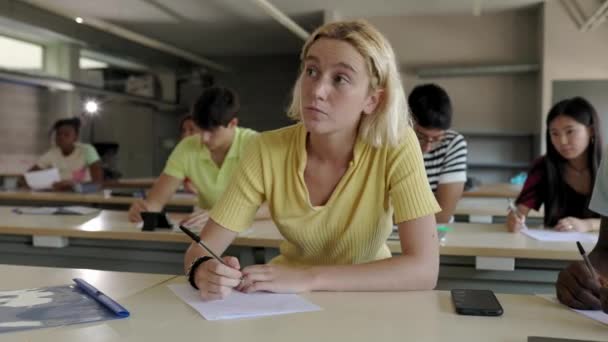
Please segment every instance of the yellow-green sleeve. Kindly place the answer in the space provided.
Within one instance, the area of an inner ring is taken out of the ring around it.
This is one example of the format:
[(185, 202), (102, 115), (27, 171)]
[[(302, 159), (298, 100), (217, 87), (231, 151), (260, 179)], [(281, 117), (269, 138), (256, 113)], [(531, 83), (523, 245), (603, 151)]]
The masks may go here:
[(237, 169), (232, 176), (231, 182), (211, 211), (210, 216), (213, 220), (222, 226), (233, 231), (241, 232), (250, 227), (255, 217), (256, 212), (265, 199), (263, 176), (263, 151), (261, 139), (258, 135), (249, 141), (250, 146), (245, 151)]
[(426, 173), (419, 143), (411, 127), (407, 132), (405, 140), (402, 144), (392, 150), (389, 154), (389, 193), (394, 210), (394, 215), (395, 223), (400, 223), (439, 212), (440, 208), (435, 199), (430, 187)]
[(187, 152), (189, 140), (184, 138), (174, 149), (168, 159), (164, 169), (163, 173), (181, 180), (185, 179), (186, 175), (187, 157)]

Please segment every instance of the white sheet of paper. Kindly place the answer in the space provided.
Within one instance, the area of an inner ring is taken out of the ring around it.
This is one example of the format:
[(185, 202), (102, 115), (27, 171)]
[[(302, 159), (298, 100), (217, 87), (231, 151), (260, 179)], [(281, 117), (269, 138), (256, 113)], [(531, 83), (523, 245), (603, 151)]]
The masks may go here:
[(38, 190), (51, 189), (53, 184), (54, 183), (60, 181), (60, 177), (59, 172), (57, 168), (52, 168), (50, 169), (28, 172), (24, 175), (28, 186), (34, 190)]
[(578, 241), (582, 242), (593, 243), (597, 242), (599, 236), (594, 234), (589, 233), (575, 232), (564, 232), (556, 231), (545, 229), (527, 229), (525, 230), (521, 230), (521, 233), (533, 239), (541, 241), (558, 242), (574, 242)]
[(64, 207), (27, 207), (15, 208), (14, 211), (19, 214), (40, 215), (67, 214), (72, 215), (88, 215), (98, 213), (99, 209), (81, 206), (68, 206)]
[(58, 209), (57, 207), (24, 207), (22, 208), (15, 208), (14, 211), (19, 214), (38, 215), (51, 215), (56, 213)]
[(180, 298), (198, 312), (207, 320), (220, 320), (257, 317), (287, 314), (294, 313), (318, 311), (322, 309), (319, 306), (315, 305), (298, 295), (294, 294), (257, 293), (247, 294), (235, 291), (225, 299), (205, 302), (201, 300), (197, 291), (191, 288), (190, 284), (171, 284), (167, 286)]
[(99, 209), (95, 208), (88, 207), (82, 206), (66, 206), (61, 208), (63, 211), (75, 214), (82, 215), (88, 215), (93, 214), (99, 212)]
[[(600, 310), (579, 310), (568, 308), (571, 310), (592, 319), (602, 323), (608, 325), (608, 314), (607, 314)], [(557, 297), (549, 295), (538, 295), (538, 296), (556, 304), (562, 305), (557, 298)], [(568, 306), (563, 306), (566, 307)]]

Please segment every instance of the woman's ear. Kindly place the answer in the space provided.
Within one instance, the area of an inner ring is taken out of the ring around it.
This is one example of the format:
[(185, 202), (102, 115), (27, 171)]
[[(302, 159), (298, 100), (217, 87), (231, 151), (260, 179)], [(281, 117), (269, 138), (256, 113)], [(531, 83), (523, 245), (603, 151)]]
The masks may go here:
[(375, 90), (371, 90), (367, 97), (366, 102), (363, 109), (363, 113), (368, 115), (374, 113), (377, 107), (383, 99), (384, 95), (384, 90), (382, 89), (377, 89)]
[(231, 119), (229, 122), (227, 127), (232, 128), (238, 126), (238, 122), (239, 122), (238, 118), (234, 117), (236, 118)]

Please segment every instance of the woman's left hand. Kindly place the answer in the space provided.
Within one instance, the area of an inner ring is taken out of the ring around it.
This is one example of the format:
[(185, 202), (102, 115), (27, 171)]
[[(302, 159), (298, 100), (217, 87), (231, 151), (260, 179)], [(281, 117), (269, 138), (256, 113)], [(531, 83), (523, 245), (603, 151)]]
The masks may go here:
[(568, 231), (587, 232), (591, 230), (590, 223), (584, 220), (573, 217), (567, 217), (560, 219), (554, 228), (558, 231), (562, 231), (566, 232)]
[(293, 293), (308, 292), (312, 290), (313, 274), (310, 268), (296, 268), (278, 265), (264, 264), (266, 265), (256, 265), (245, 267), (242, 271), (244, 275), (242, 283), (237, 290), (247, 293), (262, 291), (281, 293)]

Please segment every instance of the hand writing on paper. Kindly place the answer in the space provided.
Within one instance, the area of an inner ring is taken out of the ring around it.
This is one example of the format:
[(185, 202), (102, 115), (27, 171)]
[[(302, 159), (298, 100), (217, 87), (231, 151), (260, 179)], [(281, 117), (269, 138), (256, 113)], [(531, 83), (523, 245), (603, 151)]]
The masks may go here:
[(517, 233), (518, 232), (524, 228), (525, 226), (526, 217), (517, 213), (513, 211), (509, 211), (507, 218), (507, 225), (509, 232)]
[(591, 228), (591, 224), (583, 220), (573, 217), (566, 217), (559, 220), (557, 224), (555, 225), (554, 229), (560, 231), (567, 231), (588, 232)]
[(278, 265), (273, 265), (268, 264), (264, 265), (256, 265), (245, 267), (243, 270), (244, 277), (242, 285), (237, 289), (243, 292), (248, 293), (263, 291), (279, 293), (294, 293), (307, 292), (312, 290), (313, 275), (310, 269), (302, 268), (296, 268)]
[(557, 297), (562, 303), (575, 309), (586, 310), (599, 310), (602, 305), (600, 301), (600, 291), (601, 283), (607, 283), (603, 278), (594, 279), (583, 261), (579, 261), (571, 264), (559, 274), (556, 286)]
[(232, 290), (238, 286), (241, 282), (242, 274), (240, 270), (240, 264), (237, 258), (228, 256), (222, 258), (230, 267), (224, 265), (213, 258), (203, 263), (196, 269), (195, 282), (200, 292), (200, 297), (205, 301), (222, 299), (231, 294)]

